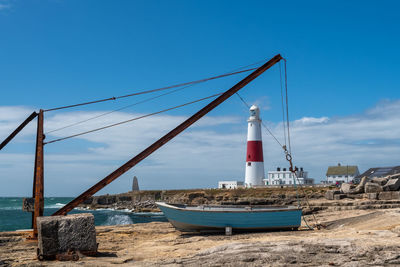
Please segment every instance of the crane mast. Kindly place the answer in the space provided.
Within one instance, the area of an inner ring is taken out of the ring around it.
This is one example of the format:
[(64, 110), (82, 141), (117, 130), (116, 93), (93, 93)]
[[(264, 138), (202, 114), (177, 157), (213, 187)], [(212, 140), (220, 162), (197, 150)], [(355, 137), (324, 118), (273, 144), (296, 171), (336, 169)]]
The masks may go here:
[(264, 72), (283, 59), (281, 55), (278, 54), (239, 82), (193, 115), (189, 118), (141, 152), (104, 178), (60, 209), (52, 215), (65, 215), (80, 204), (87, 199), (129, 170), (154, 152), (190, 126), (226, 100)]

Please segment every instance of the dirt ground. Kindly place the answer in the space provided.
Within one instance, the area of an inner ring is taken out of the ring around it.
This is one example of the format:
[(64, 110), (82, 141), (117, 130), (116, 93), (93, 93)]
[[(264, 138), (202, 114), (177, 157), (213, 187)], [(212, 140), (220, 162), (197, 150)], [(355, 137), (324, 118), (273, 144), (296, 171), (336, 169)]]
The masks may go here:
[[(36, 243), (25, 239), (24, 233), (12, 232), (0, 233), (0, 266), (108, 266), (117, 264), (128, 266), (400, 266), (400, 209), (386, 209), (384, 210), (353, 210), (322, 212), (316, 215), (318, 220), (327, 227), (321, 230), (309, 230), (304, 226), (298, 231), (285, 231), (235, 234), (231, 236), (227, 236), (220, 234), (185, 234), (175, 230), (169, 223), (156, 222), (144, 224), (96, 227), (99, 246), (99, 254), (93, 257), (83, 256), (78, 262), (62, 261), (48, 261), (40, 262), (36, 260)], [(305, 216), (310, 225), (314, 225), (312, 216)]]

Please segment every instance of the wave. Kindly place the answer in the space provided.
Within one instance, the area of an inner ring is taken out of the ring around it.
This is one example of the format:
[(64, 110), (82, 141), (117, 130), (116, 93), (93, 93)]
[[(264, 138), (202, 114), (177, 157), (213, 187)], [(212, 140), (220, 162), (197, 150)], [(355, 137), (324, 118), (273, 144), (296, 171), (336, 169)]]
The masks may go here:
[(55, 203), (57, 204), (46, 205), (45, 208), (60, 208), (65, 206), (67, 204), (61, 203)]
[(0, 207), (0, 210), (22, 210), (22, 207), (21, 206), (13, 207), (7, 206), (9, 207)]
[(127, 215), (114, 215), (109, 217), (108, 217), (106, 222), (102, 225), (120, 225), (133, 224), (133, 222), (131, 218)]

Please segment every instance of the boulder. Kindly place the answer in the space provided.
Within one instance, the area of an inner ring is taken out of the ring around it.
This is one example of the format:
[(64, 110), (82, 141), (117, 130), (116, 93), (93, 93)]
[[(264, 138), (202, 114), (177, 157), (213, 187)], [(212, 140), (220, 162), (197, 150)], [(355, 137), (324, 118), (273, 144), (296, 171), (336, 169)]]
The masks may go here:
[(346, 197), (346, 194), (335, 194), (334, 196), (334, 200), (340, 200)]
[(366, 193), (368, 199), (372, 200), (376, 200), (378, 197), (378, 193)]
[(338, 190), (330, 190), (325, 193), (325, 198), (328, 200), (334, 200), (334, 196), (335, 194), (339, 194), (341, 192)]
[(375, 193), (382, 192), (383, 190), (383, 189), (379, 184), (370, 182), (368, 182), (365, 184), (364, 191), (366, 193)]
[(22, 209), (23, 211), (32, 212), (34, 211), (34, 198), (23, 198), (23, 204)]
[(393, 199), (392, 192), (388, 191), (390, 192), (380, 192), (378, 196), (378, 199), (381, 200), (389, 200)]
[(398, 179), (392, 179), (388, 180), (386, 184), (383, 186), (383, 190), (386, 191), (396, 191), (400, 189), (400, 178), (396, 178)]
[(93, 254), (97, 252), (96, 233), (93, 214), (87, 213), (80, 214), (76, 214), (64, 216), (54, 216), (38, 217), (37, 221), (38, 231), (38, 255), (40, 259), (50, 258), (71, 251), (79, 251), (86, 254)]
[(364, 189), (366, 182), (367, 184), (368, 179), (365, 175), (361, 180), (359, 184), (352, 190), (351, 189), (351, 193), (359, 194), (364, 193)]
[(354, 187), (354, 185), (347, 183), (343, 183), (342, 182), (341, 187), (340, 189), (341, 193), (346, 194), (351, 193), (351, 192)]
[(372, 177), (371, 182), (374, 183), (378, 184), (382, 186), (386, 184), (389, 179), (388, 177), (375, 177), (377, 178), (373, 178)]

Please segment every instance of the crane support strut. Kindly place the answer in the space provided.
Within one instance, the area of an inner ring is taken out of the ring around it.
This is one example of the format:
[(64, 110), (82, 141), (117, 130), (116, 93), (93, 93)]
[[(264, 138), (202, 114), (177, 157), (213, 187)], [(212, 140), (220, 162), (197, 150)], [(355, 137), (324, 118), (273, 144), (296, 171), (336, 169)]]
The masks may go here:
[(65, 215), (84, 201), (91, 196), (122, 175), (162, 146), (186, 129), (205, 115), (230, 97), (256, 78), (283, 58), (280, 54), (278, 54), (246, 77), (200, 110), (154, 143), (137, 155), (87, 190), (63, 207), (52, 215)]

